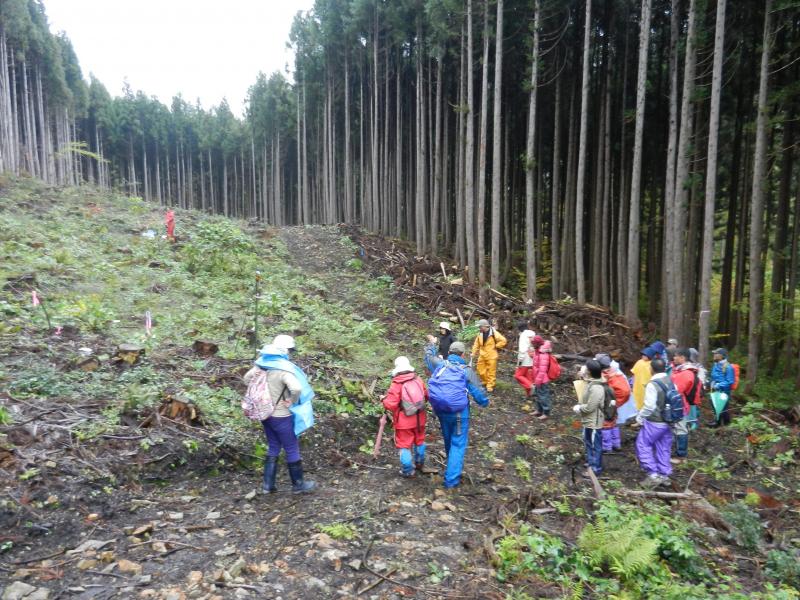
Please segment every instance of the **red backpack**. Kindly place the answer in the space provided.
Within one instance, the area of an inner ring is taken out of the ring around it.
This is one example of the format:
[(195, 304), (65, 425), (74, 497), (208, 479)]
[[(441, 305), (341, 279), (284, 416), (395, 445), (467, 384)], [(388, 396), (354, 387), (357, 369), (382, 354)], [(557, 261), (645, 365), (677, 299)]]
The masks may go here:
[(549, 380), (552, 381), (556, 380), (560, 377), (562, 369), (557, 359), (550, 353), (549, 359), (549, 363), (547, 375)]
[(425, 394), (423, 384), (419, 377), (417, 377), (402, 384), (401, 391), (401, 409), (406, 416), (412, 416), (424, 410), (425, 398)]
[(734, 371), (734, 381), (731, 387), (731, 391), (735, 390), (739, 387), (740, 379), (740, 364), (730, 363), (730, 365)]

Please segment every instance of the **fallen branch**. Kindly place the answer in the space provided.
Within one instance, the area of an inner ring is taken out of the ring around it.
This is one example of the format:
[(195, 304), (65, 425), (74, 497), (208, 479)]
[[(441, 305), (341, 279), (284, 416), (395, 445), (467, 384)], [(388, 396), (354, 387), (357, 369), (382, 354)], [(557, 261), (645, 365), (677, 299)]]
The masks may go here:
[(595, 496), (598, 500), (602, 500), (604, 498), (605, 494), (599, 481), (597, 477), (592, 468), (587, 468), (587, 472), (594, 488)]
[(623, 488), (619, 490), (619, 493), (630, 496), (647, 497), (669, 499), (677, 499), (694, 500), (702, 498), (702, 496), (694, 492), (663, 492), (647, 490), (631, 490)]

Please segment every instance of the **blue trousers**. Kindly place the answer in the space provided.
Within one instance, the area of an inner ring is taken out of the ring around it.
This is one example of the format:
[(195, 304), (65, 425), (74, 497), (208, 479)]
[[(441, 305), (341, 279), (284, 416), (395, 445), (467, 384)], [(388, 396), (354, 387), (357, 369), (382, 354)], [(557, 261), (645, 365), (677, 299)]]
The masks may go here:
[(550, 383), (541, 384), (536, 387), (536, 405), (539, 412), (545, 415), (549, 415), (551, 410), (551, 394)]
[(416, 465), (421, 467), (425, 463), (426, 448), (426, 444), (424, 444), (413, 446), (411, 449), (403, 448), (399, 450), (399, 455), (403, 473), (407, 475), (413, 473)]
[(603, 450), (602, 446), (603, 440), (602, 433), (602, 429), (595, 429), (583, 428), (583, 437), (586, 453), (587, 462), (592, 470), (599, 475), (602, 471), (602, 456)]
[(469, 414), (466, 410), (459, 413), (436, 413), (440, 423), (447, 459), (447, 465), (444, 478), (444, 488), (457, 487), (460, 483), (464, 460), (468, 444)]
[(294, 432), (293, 416), (281, 417), (275, 417), (273, 416), (261, 422), (268, 442), (268, 456), (276, 458), (280, 455), (281, 449), (285, 450), (287, 463), (292, 463), (301, 460), (298, 439)]

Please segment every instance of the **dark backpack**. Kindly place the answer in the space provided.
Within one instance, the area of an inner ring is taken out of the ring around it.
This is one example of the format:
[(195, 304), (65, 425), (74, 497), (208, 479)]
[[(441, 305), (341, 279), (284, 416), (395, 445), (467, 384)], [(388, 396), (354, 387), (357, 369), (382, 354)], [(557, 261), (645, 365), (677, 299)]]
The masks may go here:
[(406, 416), (412, 416), (424, 410), (425, 398), (424, 388), (421, 380), (416, 377), (402, 384), (401, 389), (401, 409)]
[(606, 383), (595, 383), (592, 385), (601, 385), (604, 390), (604, 399), (602, 409), (605, 421), (613, 421), (617, 415), (617, 408), (615, 404), (616, 397), (610, 386)]
[(652, 380), (661, 390), (663, 393), (659, 400), (663, 399), (663, 404), (660, 408), (661, 416), (664, 422), (670, 424), (680, 422), (684, 417), (684, 401), (683, 397), (671, 381), (667, 385), (658, 380)]
[(455, 413), (463, 410), (468, 406), (467, 388), (466, 390), (467, 375), (465, 366), (444, 361), (442, 365), (434, 372), (428, 383), (429, 399), (434, 411), (446, 413)]

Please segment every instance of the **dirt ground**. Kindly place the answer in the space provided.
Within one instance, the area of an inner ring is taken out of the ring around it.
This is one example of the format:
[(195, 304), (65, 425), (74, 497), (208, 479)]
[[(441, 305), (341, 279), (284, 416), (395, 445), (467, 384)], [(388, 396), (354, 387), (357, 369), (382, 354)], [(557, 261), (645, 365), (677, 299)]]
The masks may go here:
[[(500, 367), (498, 387), (488, 408), (473, 407), (464, 483), (454, 491), (441, 490), (441, 474), (419, 475), (413, 480), (402, 479), (389, 430), (378, 460), (358, 449), (376, 434), (377, 418), (321, 413), (316, 426), (301, 440), (307, 476), (320, 486), (312, 495), (291, 495), (286, 467), (281, 462), (278, 494), (260, 495), (260, 474), (222, 453), (182, 452), (183, 442), (203, 436), (202, 429), (166, 423), (164, 431), (172, 446), (163, 458), (140, 457), (136, 428), (76, 446), (67, 439), (40, 435), (35, 423), (48, 418), (36, 407), (22, 407), (28, 423), (3, 428), (19, 449), (0, 454), (0, 466), (9, 474), (13, 461), (27, 460), (42, 471), (33, 482), (8, 477), (2, 484), (4, 499), (0, 513), (0, 542), (12, 542), (10, 550), (0, 556), (0, 582), (23, 582), (42, 597), (87, 599), (124, 598), (504, 598), (511, 588), (495, 580), (489, 554), (504, 514), (533, 521), (542, 529), (574, 542), (585, 520), (554, 509), (554, 499), (568, 499), (570, 506), (591, 508), (595, 498), (591, 483), (581, 478), (583, 451), (579, 427), (570, 408), (574, 402), (567, 363), (556, 389), (552, 419), (543, 423), (534, 418), (520, 388), (513, 382), (513, 358), (506, 357)], [(708, 497), (741, 498), (751, 486), (775, 501), (760, 512), (769, 516), (768, 535), (797, 534), (797, 500), (792, 498), (792, 485), (750, 460), (737, 431), (701, 429), (691, 436), (691, 459), (706, 459), (720, 454), (730, 466), (731, 478), (718, 480), (693, 468), (692, 463), (675, 468), (674, 491), (682, 491), (691, 478), (691, 489)], [(326, 280), (334, 294), (352, 304), (354, 312), (386, 322), (387, 340), (421, 369), (422, 339), (405, 339), (392, 328), (400, 321), (423, 327), (432, 322), (399, 291), (390, 312), (362, 302), (358, 290), (348, 286), (348, 261), (352, 259), (335, 244), (342, 234), (335, 228), (310, 227), (281, 230), (296, 265)], [(605, 457), (606, 470), (600, 483), (623, 494), (642, 478), (633, 453), (634, 432), (626, 428), (622, 451)], [(725, 548), (721, 533), (717, 544), (700, 549), (709, 562), (737, 561), (741, 575), (759, 579), (759, 560)], [(434, 417), (427, 426), (430, 464), (442, 471), (445, 455)], [(353, 539), (336, 539), (320, 531), (320, 525), (349, 524), (355, 533)], [(530, 464), (530, 482), (522, 478), (512, 462), (520, 456)], [(561, 597), (562, 591), (543, 584), (535, 591), (542, 597)], [(234, 366), (217, 359), (208, 365), (222, 374)], [(110, 471), (117, 479), (112, 490), (105, 481)], [(530, 442), (520, 443), (515, 436), (530, 435)], [(91, 414), (92, 407), (77, 407), (75, 411)]]

